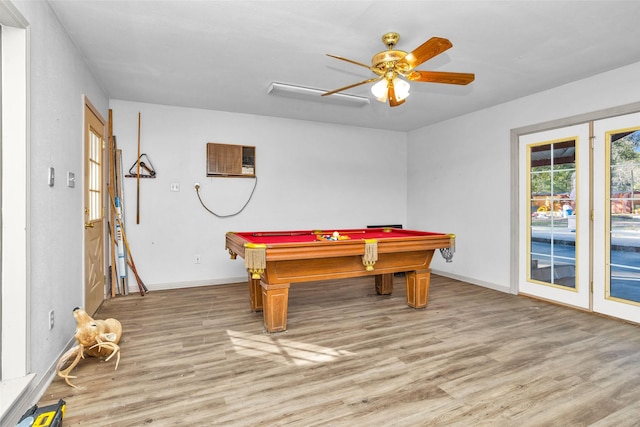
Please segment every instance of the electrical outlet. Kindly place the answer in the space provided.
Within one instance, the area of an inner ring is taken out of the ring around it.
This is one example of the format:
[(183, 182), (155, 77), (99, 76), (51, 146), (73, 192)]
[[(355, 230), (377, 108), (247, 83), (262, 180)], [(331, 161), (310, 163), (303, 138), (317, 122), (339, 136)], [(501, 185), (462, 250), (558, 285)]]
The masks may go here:
[(49, 330), (52, 330), (54, 326), (54, 311), (53, 309), (49, 311), (49, 320), (48, 318), (49, 324)]
[(201, 258), (200, 254), (196, 254), (195, 257), (195, 264), (200, 264), (201, 262)]
[(75, 174), (72, 172), (68, 171), (67, 174), (67, 186), (71, 188), (74, 188), (75, 186)]
[(200, 186), (199, 182), (195, 182), (194, 185), (195, 190), (198, 191), (200, 187)]

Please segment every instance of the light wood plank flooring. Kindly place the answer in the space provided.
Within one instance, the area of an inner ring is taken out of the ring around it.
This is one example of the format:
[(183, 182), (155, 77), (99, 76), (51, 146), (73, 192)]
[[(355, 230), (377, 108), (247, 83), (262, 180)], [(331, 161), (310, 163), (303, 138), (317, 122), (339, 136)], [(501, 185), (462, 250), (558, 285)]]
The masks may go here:
[(404, 277), (396, 277), (393, 296), (376, 296), (372, 277), (292, 285), (290, 292), (288, 332), (272, 335), (263, 332), (261, 314), (249, 312), (247, 284), (238, 284), (152, 292), (143, 297), (135, 294), (106, 301), (95, 318), (117, 317), (123, 324), (122, 359), (116, 372), (113, 363), (87, 358), (74, 371), (79, 389), (69, 388), (62, 379), (55, 379), (38, 405), (52, 404), (62, 397), (68, 404), (64, 426), (521, 426), (635, 426), (640, 424), (640, 330), (637, 326), (530, 299), (501, 293), (447, 278), (433, 276), (427, 310), (414, 310), (405, 305)]

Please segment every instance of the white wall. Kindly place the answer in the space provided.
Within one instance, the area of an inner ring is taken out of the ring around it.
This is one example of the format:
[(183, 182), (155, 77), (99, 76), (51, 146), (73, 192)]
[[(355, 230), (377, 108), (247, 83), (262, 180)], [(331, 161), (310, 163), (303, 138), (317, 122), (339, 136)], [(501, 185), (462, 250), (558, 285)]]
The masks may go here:
[[(81, 185), (71, 188), (66, 187), (64, 177), (67, 171), (74, 172), (81, 183), (83, 173), (82, 150), (83, 98), (85, 94), (104, 115), (108, 112), (108, 100), (52, 11), (48, 3), (43, 1), (15, 1), (15, 6), (30, 24), (30, 109), (29, 208), (28, 212), (29, 222), (28, 264), (30, 280), (27, 284), (29, 296), (29, 371), (38, 375), (36, 381), (44, 380), (76, 330), (72, 309), (83, 304), (83, 202)], [(48, 187), (46, 170), (54, 166), (56, 173), (56, 185)], [(55, 327), (48, 330), (48, 310), (55, 311)], [(8, 284), (8, 286), (23, 286), (23, 284)]]
[(408, 134), (408, 226), (412, 228), (455, 233), (457, 237), (457, 247), (453, 263), (447, 264), (439, 256), (435, 257), (432, 265), (435, 271), (485, 286), (506, 291), (510, 289), (510, 271), (511, 247), (510, 222), (512, 218), (510, 201), (511, 181), (511, 150), (510, 133), (512, 129), (573, 117), (640, 101), (640, 88), (637, 77), (640, 73), (640, 62), (616, 70), (417, 130)]
[[(362, 227), (373, 224), (406, 223), (406, 134), (402, 133), (258, 116), (111, 100), (114, 134), (122, 151), (125, 174), (136, 161), (137, 151), (138, 112), (141, 116), (141, 152), (147, 154), (157, 173), (157, 179), (140, 179), (140, 224), (136, 224), (136, 178), (125, 178), (125, 229), (137, 269), (147, 287), (154, 289), (247, 280), (242, 259), (230, 260), (225, 248), (225, 232), (230, 231), (314, 229)], [(234, 213), (245, 204), (255, 180), (244, 178), (206, 178), (206, 142), (255, 146), (258, 183), (252, 200), (241, 214), (230, 218), (218, 218), (205, 211), (197, 199), (193, 183), (200, 182), (200, 193), (206, 205), (215, 212), (224, 215)], [(180, 184), (180, 192), (170, 192), (171, 182)], [(201, 264), (195, 264), (195, 254), (201, 255)], [(137, 287), (132, 277), (129, 282), (130, 288)]]

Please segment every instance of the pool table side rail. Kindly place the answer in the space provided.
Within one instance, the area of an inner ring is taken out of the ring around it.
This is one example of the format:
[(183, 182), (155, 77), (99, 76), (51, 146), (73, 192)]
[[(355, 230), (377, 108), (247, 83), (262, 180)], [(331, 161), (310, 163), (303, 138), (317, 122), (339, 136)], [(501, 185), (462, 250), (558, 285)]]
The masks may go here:
[[(299, 259), (308, 259), (360, 255), (364, 253), (365, 241), (360, 239), (354, 240), (327, 241), (299, 242), (266, 244), (266, 261), (273, 261)], [(427, 235), (378, 239), (378, 254), (404, 252), (411, 252), (452, 247), (452, 235), (446, 234), (433, 234)], [(226, 235), (226, 248), (231, 252), (243, 258), (245, 257), (245, 243), (250, 243), (240, 235), (229, 231)]]

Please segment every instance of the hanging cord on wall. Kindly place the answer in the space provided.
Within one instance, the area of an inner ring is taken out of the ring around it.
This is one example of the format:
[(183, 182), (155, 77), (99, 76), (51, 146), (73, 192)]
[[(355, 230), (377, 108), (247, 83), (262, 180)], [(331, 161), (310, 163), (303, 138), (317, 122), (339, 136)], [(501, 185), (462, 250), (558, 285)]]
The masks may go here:
[(231, 214), (223, 215), (218, 214), (208, 208), (204, 203), (201, 197), (199, 192), (200, 186), (199, 184), (195, 185), (195, 190), (198, 198), (201, 204), (204, 208), (206, 210), (213, 215), (219, 218), (226, 218), (235, 216), (239, 214), (244, 210), (251, 200), (257, 186), (258, 179), (255, 175), (255, 180), (253, 188), (250, 194), (248, 199), (239, 211)]

